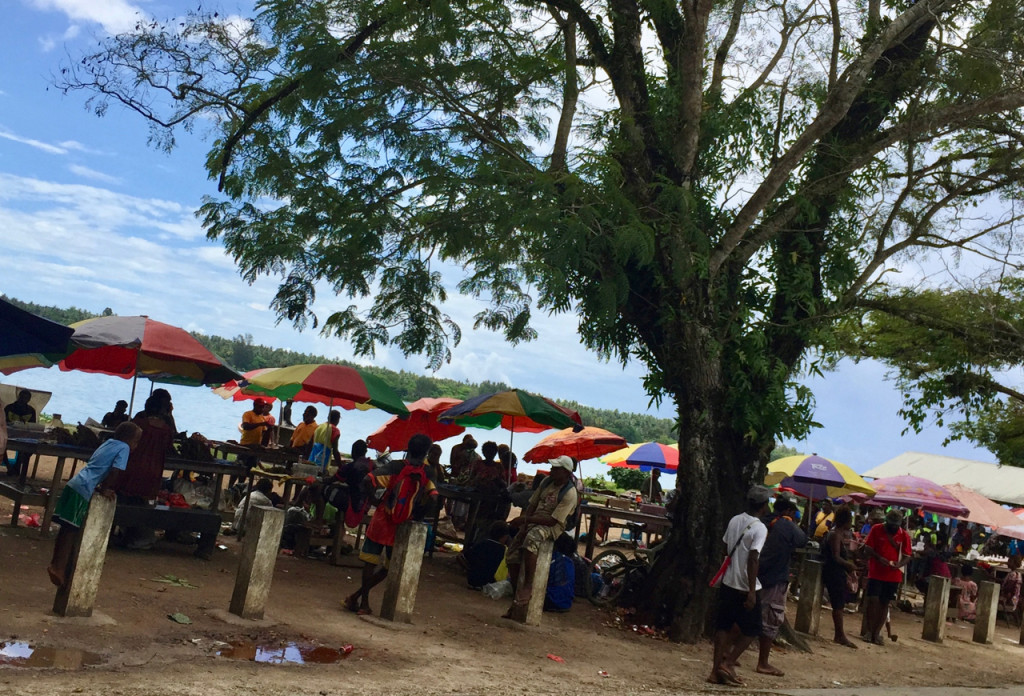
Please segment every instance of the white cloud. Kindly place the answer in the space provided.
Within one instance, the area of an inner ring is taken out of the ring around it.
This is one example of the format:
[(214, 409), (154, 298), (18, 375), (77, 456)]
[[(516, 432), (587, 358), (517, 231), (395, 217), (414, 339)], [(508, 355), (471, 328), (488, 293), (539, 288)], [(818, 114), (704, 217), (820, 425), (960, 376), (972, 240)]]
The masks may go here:
[(76, 164), (72, 164), (68, 166), (69, 171), (84, 178), (104, 183), (115, 184), (121, 183), (121, 179), (117, 177), (103, 173), (85, 166)]
[(99, 23), (106, 32), (113, 34), (129, 31), (133, 28), (139, 19), (146, 16), (140, 7), (124, 0), (29, 0), (29, 4), (40, 10), (62, 12), (73, 22)]
[(41, 150), (50, 154), (64, 155), (68, 153), (68, 149), (38, 140), (21, 136), (1, 127), (0, 128), (0, 138), (23, 144)]
[(52, 37), (48, 36), (38, 37), (39, 44), (41, 49), (44, 53), (52, 51), (57, 45), (56, 39)]

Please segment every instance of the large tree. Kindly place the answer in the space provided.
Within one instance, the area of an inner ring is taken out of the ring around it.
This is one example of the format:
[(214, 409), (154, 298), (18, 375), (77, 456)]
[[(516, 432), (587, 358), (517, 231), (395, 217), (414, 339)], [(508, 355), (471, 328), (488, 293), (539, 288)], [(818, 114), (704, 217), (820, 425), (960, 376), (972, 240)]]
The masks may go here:
[(602, 356), (643, 362), (651, 395), (670, 397), (678, 409), (680, 442), (678, 522), (651, 578), (645, 609), (682, 641), (701, 635), (722, 529), (762, 470), (777, 436), (800, 437), (811, 425), (812, 395), (797, 382), (811, 348), (826, 343), (833, 326), (890, 271), (921, 250), (968, 250), (1012, 262), (1014, 216), (1003, 214), (998, 197), (1016, 195), (1021, 179), (1024, 14), (1018, 0), (857, 1), (841, 0), (304, 0), (261, 0), (251, 21), (222, 22), (215, 14), (141, 25), (66, 66), (64, 86), (90, 90), (97, 109), (120, 103), (150, 119), (158, 143), (170, 147), (177, 127), (215, 124), (207, 168), (221, 190), (200, 209), (209, 237), (222, 240), (248, 280), (267, 273), (282, 279), (273, 308), (300, 327), (317, 323), (313, 302), (318, 286), (352, 298), (352, 307), (326, 317), (322, 325), (368, 355), (382, 342), (427, 355), (433, 367), (447, 360), (460, 332), (444, 312), (447, 273), (463, 273), (456, 288), (483, 301), (475, 325), (502, 332), (511, 342), (533, 339), (532, 311), (575, 313), (582, 341)]

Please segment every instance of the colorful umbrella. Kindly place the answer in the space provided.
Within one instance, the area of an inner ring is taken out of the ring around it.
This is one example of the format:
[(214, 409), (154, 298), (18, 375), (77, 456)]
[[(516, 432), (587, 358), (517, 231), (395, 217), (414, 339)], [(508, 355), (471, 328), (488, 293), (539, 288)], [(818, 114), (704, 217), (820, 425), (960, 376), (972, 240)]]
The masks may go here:
[(816, 500), (832, 498), (853, 494), (873, 495), (875, 489), (848, 466), (839, 462), (815, 455), (798, 455), (781, 458), (769, 463), (765, 484), (771, 486), (778, 485), (803, 497)]
[(49, 367), (69, 353), (69, 341), (74, 329), (26, 311), (0, 298), (0, 373), (9, 374), (32, 367)]
[(626, 441), (621, 437), (601, 428), (585, 427), (577, 433), (573, 428), (567, 428), (545, 437), (524, 455), (525, 462), (542, 463), (561, 455), (567, 455), (579, 460), (588, 459), (619, 450), (627, 445)]
[(465, 428), (458, 424), (438, 422), (438, 416), (453, 406), (460, 403), (460, 399), (448, 398), (422, 398), (407, 405), (410, 414), (407, 418), (393, 417), (366, 439), (367, 443), (370, 447), (379, 451), (404, 451), (410, 438), (419, 433), (427, 434), (435, 442), (464, 433)]
[(245, 389), (255, 394), (270, 396), (283, 400), (322, 403), (347, 409), (360, 408), (377, 408), (393, 414), (407, 416), (409, 412), (396, 392), (381, 379), (367, 372), (350, 367), (332, 364), (304, 364), (268, 370), (249, 379)]
[(670, 471), (677, 471), (679, 454), (678, 445), (667, 445), (651, 442), (632, 445), (604, 456), (599, 460), (612, 467), (621, 468), (637, 468), (643, 471), (649, 471), (654, 468)]
[(873, 500), (876, 504), (906, 507), (916, 507), (943, 515), (956, 516), (965, 515), (971, 512), (955, 496), (938, 484), (923, 478), (911, 476), (896, 476), (873, 480), (871, 484), (876, 492)]
[(197, 339), (183, 329), (142, 316), (103, 316), (72, 324), (74, 331), (71, 340), (74, 350), (60, 362), (60, 369), (99, 373), (129, 378), (141, 376), (157, 381), (193, 385), (223, 383), (242, 376), (202, 345)]
[(212, 391), (223, 399), (235, 401), (253, 400), (261, 398), (270, 402), (275, 401), (275, 397), (248, 391), (248, 380), (253, 377), (280, 368), (260, 368), (244, 373), (241, 380), (231, 380), (223, 384), (212, 387)]
[(1024, 540), (1024, 524), (1019, 524), (996, 528), (996, 534), (998, 535), (1005, 536), (1020, 540)]
[(501, 427), (512, 432), (540, 432), (553, 428), (581, 428), (582, 422), (578, 413), (564, 408), (545, 398), (533, 395), (518, 389), (482, 395), (461, 402), (441, 414), (438, 420), (457, 423), (462, 426), (489, 429)]
[(1020, 520), (1008, 509), (989, 499), (977, 492), (960, 484), (951, 484), (943, 487), (965, 506), (969, 509), (969, 513), (958, 518), (993, 529), (1001, 527), (1012, 527), (1020, 524)]

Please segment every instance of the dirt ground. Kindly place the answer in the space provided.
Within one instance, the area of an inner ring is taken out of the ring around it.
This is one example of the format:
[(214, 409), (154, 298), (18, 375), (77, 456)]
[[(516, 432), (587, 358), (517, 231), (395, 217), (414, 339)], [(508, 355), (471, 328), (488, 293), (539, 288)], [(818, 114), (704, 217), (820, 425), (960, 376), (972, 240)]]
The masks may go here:
[[(109, 550), (95, 610), (117, 623), (103, 626), (58, 619), (50, 614), (54, 591), (44, 572), (53, 544), (36, 530), (9, 528), (11, 502), (3, 499), (0, 508), (0, 643), (15, 640), (45, 647), (86, 650), (100, 655), (101, 664), (76, 670), (0, 666), (0, 693), (26, 695), (69, 693), (92, 695), (251, 694), (462, 694), (688, 693), (731, 690), (706, 684), (711, 645), (678, 645), (635, 631), (613, 611), (598, 609), (583, 600), (567, 614), (546, 614), (540, 629), (517, 627), (499, 619), (507, 600), (493, 600), (466, 588), (453, 554), (439, 553), (424, 561), (416, 613), (411, 626), (384, 627), (344, 611), (339, 600), (358, 585), (359, 562), (350, 555), (339, 568), (322, 561), (279, 556), (266, 617), (275, 623), (266, 627), (231, 625), (211, 616), (211, 611), (227, 609), (238, 559), (238, 541), (227, 536), (211, 562), (194, 558), (188, 545), (161, 541), (153, 551)], [(1024, 649), (1017, 645), (1018, 629), (999, 624), (994, 645), (973, 645), (970, 625), (950, 624), (944, 645), (923, 642), (920, 618), (894, 611), (894, 629), (900, 640), (883, 648), (860, 643), (856, 651), (812, 638), (813, 654), (779, 650), (773, 661), (787, 673), (783, 679), (754, 674), (754, 653), (745, 655), (740, 671), (749, 692), (801, 688), (848, 688), (858, 686), (1002, 686), (1024, 683)], [(230, 659), (216, 654), (227, 644), (243, 639), (274, 645), (295, 641), (332, 647), (355, 646), (350, 655), (336, 664), (277, 665)], [(167, 574), (187, 579), (196, 589), (153, 581)], [(183, 626), (167, 618), (179, 611), (194, 622)], [(822, 614), (822, 636), (831, 634), (830, 616)], [(374, 591), (374, 608), (378, 609), (383, 587)]]

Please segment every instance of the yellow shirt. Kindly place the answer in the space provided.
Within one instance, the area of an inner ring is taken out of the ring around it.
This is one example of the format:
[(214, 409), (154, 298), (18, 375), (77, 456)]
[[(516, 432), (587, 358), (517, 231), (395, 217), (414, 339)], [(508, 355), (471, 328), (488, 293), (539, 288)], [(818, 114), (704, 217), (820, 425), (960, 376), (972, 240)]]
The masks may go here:
[(261, 424), (261, 427), (250, 429), (243, 429), (240, 440), (240, 444), (245, 445), (258, 445), (262, 443), (263, 435), (266, 428), (266, 418), (263, 414), (258, 415), (252, 411), (247, 411), (243, 416), (243, 424), (256, 423)]
[(817, 539), (823, 538), (830, 528), (834, 520), (834, 513), (830, 513), (826, 516), (823, 512), (819, 511), (815, 519), (816, 527), (814, 534), (814, 538)]
[(295, 427), (291, 439), (290, 446), (294, 448), (300, 448), (305, 446), (313, 440), (314, 433), (318, 426), (316, 422), (310, 423), (302, 422)]

